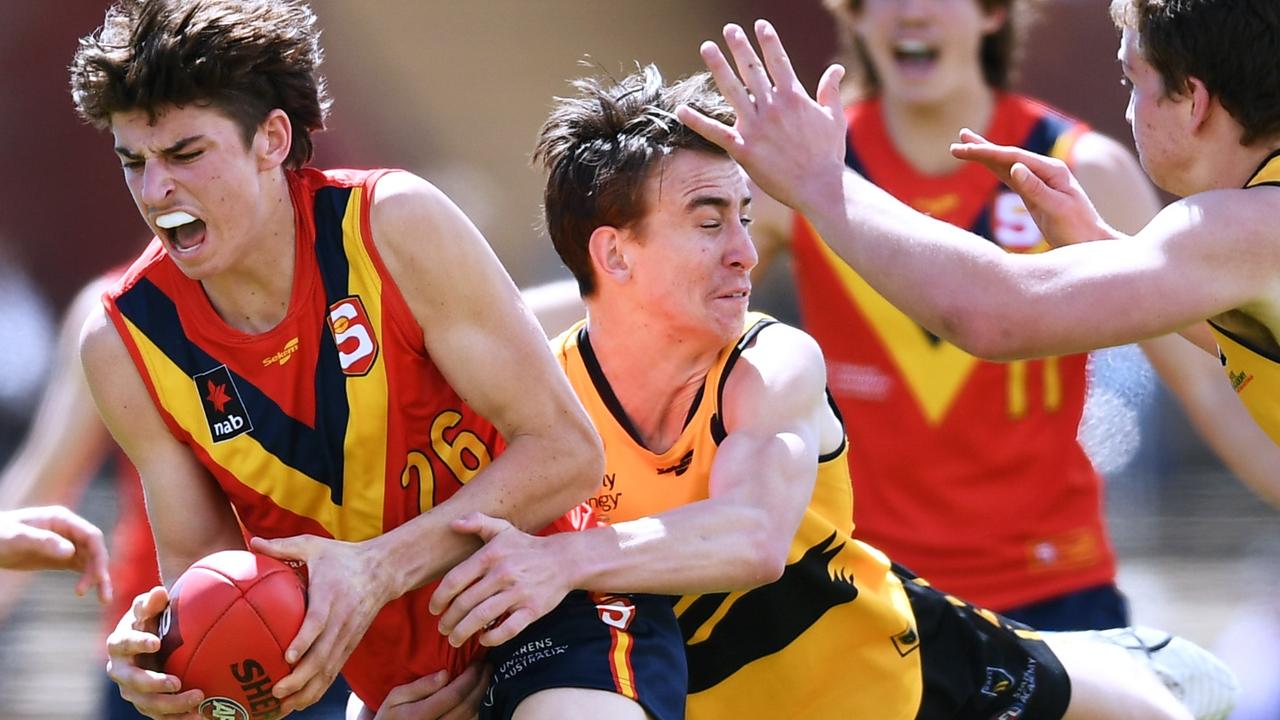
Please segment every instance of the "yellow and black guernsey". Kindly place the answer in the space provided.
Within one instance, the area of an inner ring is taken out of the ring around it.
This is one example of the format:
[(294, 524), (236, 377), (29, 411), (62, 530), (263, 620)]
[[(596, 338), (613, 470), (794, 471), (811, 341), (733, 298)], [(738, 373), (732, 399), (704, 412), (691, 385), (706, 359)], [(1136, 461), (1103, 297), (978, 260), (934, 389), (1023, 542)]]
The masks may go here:
[[(383, 172), (306, 170), (288, 175), (297, 229), (293, 288), (287, 315), (274, 329), (252, 336), (228, 326), (211, 306), (200, 284), (184, 276), (156, 239), (105, 299), (107, 309), (173, 436), (187, 445), (222, 487), (248, 534), (271, 538), (307, 533), (349, 541), (363, 541), (399, 526), (447, 499), (502, 450), (502, 439), (491, 424), (463, 403), (427, 354), (421, 330), (378, 255), (368, 222), (372, 195)], [(436, 618), (426, 611), (431, 585), (394, 600), (379, 614), (343, 670), (352, 687), (369, 706), (377, 708), (391, 688), (444, 668), (456, 676), (478, 652), (476, 644), (453, 649), (436, 629)]]
[[(1255, 347), (1246, 340), (1210, 320), (1210, 328), (1218, 344), (1220, 359), (1233, 387), (1253, 418), (1275, 443), (1280, 444), (1280, 354)], [(1280, 150), (1267, 157), (1245, 187), (1280, 186)]]
[[(780, 580), (749, 591), (679, 597), (676, 609), (685, 639), (690, 677), (688, 716), (692, 720), (759, 718), (876, 718), (880, 720), (915, 718), (921, 701), (922, 679), (919, 639), (908, 596), (883, 553), (852, 539), (852, 495), (847, 466), (847, 442), (821, 459), (813, 496), (789, 551), (788, 563)], [(682, 435), (665, 453), (647, 450), (626, 416), (594, 356), (586, 327), (582, 322), (553, 341), (553, 349), (603, 439), (606, 456), (605, 478), (593, 504), (606, 521), (616, 522), (654, 515), (708, 497), (708, 482), (719, 442), (726, 436), (719, 410), (725, 381), (745, 347), (774, 320), (751, 313), (740, 339), (722, 350), (691, 409)]]

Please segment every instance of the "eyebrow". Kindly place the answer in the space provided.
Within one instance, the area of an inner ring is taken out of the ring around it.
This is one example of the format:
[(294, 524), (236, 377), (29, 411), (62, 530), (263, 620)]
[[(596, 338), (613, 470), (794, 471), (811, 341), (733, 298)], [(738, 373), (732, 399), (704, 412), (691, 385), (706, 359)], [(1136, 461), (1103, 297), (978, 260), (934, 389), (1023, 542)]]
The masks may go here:
[[(171, 145), (161, 150), (160, 154), (171, 155), (180, 152), (189, 145), (203, 138), (203, 135), (195, 135), (182, 138)], [(116, 146), (114, 149), (116, 153), (122, 157), (133, 160), (141, 159), (142, 156), (122, 146)]]
[[(730, 203), (725, 197), (718, 195), (696, 195), (686, 205), (686, 210), (691, 211), (708, 206), (720, 209), (729, 209)], [(752, 200), (751, 195), (746, 195), (741, 202), (742, 207), (748, 206)]]

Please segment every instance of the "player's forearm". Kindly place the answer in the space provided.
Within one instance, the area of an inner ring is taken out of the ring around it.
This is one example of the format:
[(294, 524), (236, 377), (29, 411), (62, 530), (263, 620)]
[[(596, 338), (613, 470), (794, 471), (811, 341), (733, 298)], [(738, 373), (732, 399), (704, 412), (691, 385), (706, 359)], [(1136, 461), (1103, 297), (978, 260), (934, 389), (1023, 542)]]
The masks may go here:
[(655, 593), (676, 595), (748, 589), (776, 580), (784, 569), (790, 538), (775, 525), (776, 518), (760, 508), (705, 500), (654, 516), (578, 533), (566, 533), (554, 536), (556, 554), (564, 556), (564, 566), (572, 579), (572, 587), (594, 591)]
[(505, 519), (522, 530), (536, 533), (585, 500), (598, 487), (603, 471), (603, 459), (598, 437), (589, 427), (576, 434), (569, 428), (542, 436), (516, 436), (500, 456), (445, 502), (398, 528), (370, 541), (395, 573), (393, 597), (437, 579), (481, 546), (475, 535), (455, 533), (449, 525), (453, 520), (475, 512)]
[(896, 307), (939, 336), (975, 354), (1000, 354), (999, 337), (990, 337), (991, 319), (1012, 314), (1029, 299), (1018, 295), (1024, 289), (1012, 280), (1003, 252), (987, 242), (960, 229), (912, 210), (856, 173), (845, 172), (841, 192), (827, 191), (801, 210), (833, 250)]

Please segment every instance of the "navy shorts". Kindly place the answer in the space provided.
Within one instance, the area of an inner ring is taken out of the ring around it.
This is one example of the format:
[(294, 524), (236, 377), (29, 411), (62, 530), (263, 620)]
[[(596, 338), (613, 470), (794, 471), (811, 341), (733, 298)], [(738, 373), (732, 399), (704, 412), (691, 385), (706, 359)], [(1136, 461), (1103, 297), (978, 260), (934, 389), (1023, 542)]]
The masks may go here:
[(895, 565), (894, 572), (902, 579), (916, 619), (923, 680), (923, 694), (916, 720), (991, 720), (996, 719), (1059, 720), (1066, 711), (1070, 697), (1070, 679), (1059, 660), (1036, 632), (1021, 624), (938, 591), (906, 569)]
[(1130, 625), (1127, 601), (1113, 583), (1075, 591), (1049, 599), (1005, 610), (1000, 614), (1008, 618), (1043, 631), (1067, 631), (1100, 630), (1123, 627)]
[(610, 595), (573, 591), (550, 613), (531, 624), (515, 638), (491, 650), (486, 658), (494, 674), (480, 707), (480, 720), (509, 720), (520, 703), (535, 692), (557, 688), (585, 688), (615, 692), (638, 702), (654, 720), (681, 720), (684, 716), (687, 687), (687, 670), (682, 636), (673, 609), (673, 597), (653, 595)]

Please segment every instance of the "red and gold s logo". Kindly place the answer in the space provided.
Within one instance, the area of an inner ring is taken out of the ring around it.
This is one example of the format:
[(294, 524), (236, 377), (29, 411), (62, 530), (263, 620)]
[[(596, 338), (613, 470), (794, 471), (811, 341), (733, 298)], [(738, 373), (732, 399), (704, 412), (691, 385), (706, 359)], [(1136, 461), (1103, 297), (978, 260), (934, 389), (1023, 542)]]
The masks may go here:
[(340, 365), (344, 374), (351, 376), (361, 376), (367, 374), (376, 361), (378, 353), (378, 344), (366, 311), (359, 296), (350, 296), (331, 305), (329, 309), (328, 322), (338, 353)]
[(625, 631), (629, 628), (636, 610), (633, 602), (628, 598), (624, 596), (592, 593), (592, 598), (595, 603), (599, 618), (603, 623), (619, 630)]

